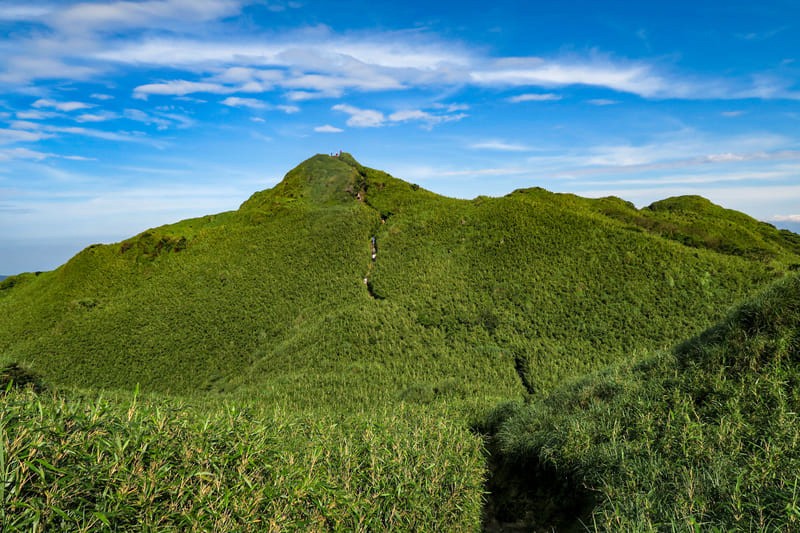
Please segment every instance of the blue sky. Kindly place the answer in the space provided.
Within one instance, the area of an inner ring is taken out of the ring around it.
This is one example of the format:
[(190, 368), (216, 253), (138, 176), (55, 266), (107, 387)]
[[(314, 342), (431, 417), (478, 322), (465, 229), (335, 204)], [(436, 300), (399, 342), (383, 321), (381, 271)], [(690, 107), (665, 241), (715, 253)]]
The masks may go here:
[(55, 268), (89, 243), (117, 241), (156, 225), (236, 208), (253, 192), (274, 186), (288, 170), (311, 155), (344, 149), (366, 164), (450, 197), (501, 196), (517, 188), (535, 186), (592, 197), (616, 195), (642, 206), (669, 196), (695, 193), (779, 226), (800, 230), (800, 8), (797, 0), (658, 2), (573, 1), (547, 2), (394, 2), (287, 0), (185, 0), (16, 2), (0, 0), (0, 274)]

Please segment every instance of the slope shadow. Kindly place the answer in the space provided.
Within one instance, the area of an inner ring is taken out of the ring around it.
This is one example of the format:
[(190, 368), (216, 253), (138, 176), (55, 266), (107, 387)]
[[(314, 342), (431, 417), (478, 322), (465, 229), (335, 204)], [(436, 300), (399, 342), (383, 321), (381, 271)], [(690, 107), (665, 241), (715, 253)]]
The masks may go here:
[(499, 457), (492, 449), (491, 437), (488, 437), (488, 477), (485, 483), (486, 497), (483, 510), (482, 527), (486, 533), (551, 531), (566, 532), (588, 532), (592, 511), (597, 503), (594, 494), (575, 480), (572, 476), (540, 461), (516, 461)]

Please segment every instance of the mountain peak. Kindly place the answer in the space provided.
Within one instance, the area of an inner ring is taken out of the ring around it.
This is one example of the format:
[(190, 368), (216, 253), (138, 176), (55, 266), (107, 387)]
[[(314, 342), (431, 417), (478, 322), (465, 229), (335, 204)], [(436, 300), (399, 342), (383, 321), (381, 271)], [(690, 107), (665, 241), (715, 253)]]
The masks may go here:
[(302, 201), (315, 205), (326, 205), (346, 203), (352, 201), (362, 194), (365, 186), (365, 170), (350, 153), (340, 152), (334, 155), (317, 154), (304, 161), (286, 174), (281, 182), (272, 189), (254, 194), (242, 207), (258, 207), (268, 203), (278, 203)]

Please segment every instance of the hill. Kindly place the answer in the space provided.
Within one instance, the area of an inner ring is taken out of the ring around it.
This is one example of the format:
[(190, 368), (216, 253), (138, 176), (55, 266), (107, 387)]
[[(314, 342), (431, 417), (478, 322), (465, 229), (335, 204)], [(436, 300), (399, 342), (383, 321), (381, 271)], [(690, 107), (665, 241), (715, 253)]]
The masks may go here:
[[(506, 398), (525, 393), (542, 393), (567, 377), (583, 374), (638, 350), (667, 346), (702, 330), (733, 304), (799, 262), (794, 236), (701, 201), (672, 200), (682, 209), (655, 208), (639, 211), (619, 199), (590, 200), (533, 189), (517, 191), (503, 198), (448, 199), (357, 163), (348, 153), (340, 158), (318, 155), (301, 164), (273, 189), (256, 193), (237, 210), (151, 229), (118, 244), (90, 246), (54, 272), (13, 276), (0, 283), (0, 351), (7, 360), (26, 363), (50, 383), (88, 387), (122, 388), (185, 394), (200, 391), (255, 391), (269, 401), (320, 404), (341, 396), (342, 389), (357, 405), (404, 400), (427, 402), (437, 398)], [(722, 246), (700, 234), (688, 239), (663, 234), (668, 221), (688, 235), (708, 226), (729, 228), (739, 246)], [(371, 237), (377, 238), (377, 258), (371, 260)]]
[[(797, 414), (800, 410), (800, 275), (784, 279), (731, 313), (725, 320), (669, 352), (663, 352), (640, 361), (627, 361), (558, 389), (547, 400), (530, 405), (510, 404), (497, 411), (492, 424), (496, 457), (503, 457), (505, 472), (527, 472), (508, 482), (522, 488), (549, 472), (560, 472), (548, 495), (537, 501), (517, 502), (517, 515), (510, 511), (505, 520), (525, 519), (518, 509), (541, 509), (548, 501), (553, 509), (566, 499), (583, 508), (584, 520), (606, 530), (796, 530), (800, 521), (797, 474), (800, 463), (796, 444), (800, 438)], [(549, 517), (554, 520), (565, 519), (557, 513)], [(576, 502), (574, 494), (583, 494), (583, 500)]]

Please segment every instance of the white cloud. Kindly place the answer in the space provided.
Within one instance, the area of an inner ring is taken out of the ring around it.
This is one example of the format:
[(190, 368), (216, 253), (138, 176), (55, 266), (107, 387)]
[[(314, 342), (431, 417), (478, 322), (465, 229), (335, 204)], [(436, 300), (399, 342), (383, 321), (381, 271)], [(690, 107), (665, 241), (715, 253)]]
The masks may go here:
[(50, 111), (30, 110), (24, 111), (16, 112), (16, 118), (23, 120), (44, 120), (63, 116), (62, 114)]
[(575, 85), (586, 85), (610, 88), (618, 91), (632, 93), (647, 97), (655, 97), (684, 90), (679, 86), (669, 84), (647, 64), (619, 64), (605, 60), (593, 60), (578, 62), (552, 60), (546, 61), (539, 58), (524, 58), (520, 59), (498, 59), (488, 68), (473, 70), (470, 75), (471, 80), (478, 85), (499, 86), (537, 86), (541, 87)]
[(50, 158), (57, 158), (80, 161), (84, 161), (95, 160), (92, 158), (87, 158), (82, 156), (68, 155), (61, 155), (22, 148), (17, 148), (0, 150), (0, 161), (21, 160), (28, 160), (39, 161)]
[(73, 4), (52, 13), (48, 23), (63, 32), (71, 34), (102, 31), (107, 32), (120, 29), (134, 28), (173, 29), (177, 26), (208, 21), (235, 14), (239, 11), (241, 2), (233, 0), (151, 0), (138, 2), (130, 1), (115, 1), (104, 3), (81, 3)]
[(776, 215), (771, 218), (775, 221), (788, 222), (796, 222), (800, 223), (800, 214), (791, 214), (789, 215)]
[(98, 113), (85, 113), (77, 116), (75, 119), (78, 122), (103, 122), (114, 119), (118, 118), (118, 114), (111, 112), (102, 112)]
[[(610, 167), (617, 168), (626, 167), (637, 170), (649, 169), (655, 167), (662, 168), (666, 165), (690, 165), (724, 163), (739, 161), (794, 159), (800, 152), (788, 148), (792, 147), (792, 140), (784, 136), (755, 131), (747, 135), (729, 136), (714, 136), (686, 128), (658, 135), (645, 144), (600, 144), (587, 147), (579, 153), (566, 154), (555, 163), (563, 167), (570, 166), (574, 168), (587, 167)], [(540, 168), (547, 162), (538, 157), (529, 160)]]
[(0, 161), (7, 161), (17, 159), (44, 160), (52, 155), (45, 153), (24, 148), (14, 148), (10, 149), (0, 150)]
[(389, 120), (397, 122), (402, 122), (412, 120), (428, 120), (433, 117), (430, 113), (420, 110), (404, 110), (395, 112), (389, 115)]
[(48, 99), (38, 99), (32, 105), (33, 108), (53, 108), (62, 111), (67, 112), (95, 107), (93, 105), (75, 101), (67, 102), (59, 102)]
[(315, 132), (324, 133), (339, 133), (343, 131), (342, 129), (326, 124), (326, 125), (315, 127), (314, 130)]
[(251, 122), (264, 123), (266, 122), (265, 119), (264, 119), (260, 117), (250, 117)]
[(554, 93), (529, 93), (515, 96), (508, 98), (508, 102), (517, 103), (534, 101), (538, 102), (547, 101), (557, 101), (562, 99), (562, 96)]
[(237, 89), (216, 83), (187, 81), (188, 80), (174, 80), (166, 82), (136, 86), (134, 90), (134, 98), (146, 100), (151, 95), (166, 95), (183, 96), (194, 93), (205, 93), (220, 94), (233, 93)]
[(740, 116), (744, 114), (744, 112), (740, 110), (734, 110), (730, 111), (725, 111), (721, 113), (722, 116), (730, 118), (736, 117)]
[(125, 132), (115, 132), (79, 127), (47, 127), (45, 131), (60, 133), (64, 133), (89, 137), (112, 141), (133, 142), (150, 142), (145, 139)]
[(486, 150), (507, 151), (512, 152), (519, 152), (530, 151), (530, 148), (524, 145), (520, 144), (509, 143), (497, 140), (488, 141), (471, 144), (469, 147), (473, 149)]
[(102, 93), (94, 93), (89, 96), (92, 96), (90, 97), (98, 100), (105, 101), (114, 99), (114, 96)]
[(590, 99), (586, 101), (588, 103), (592, 105), (599, 106), (606, 106), (615, 105), (619, 103), (617, 100), (601, 98), (595, 99)]
[(393, 122), (397, 122), (420, 121), (424, 123), (426, 128), (432, 128), (434, 125), (446, 122), (457, 121), (469, 116), (463, 113), (447, 115), (436, 115), (423, 110), (400, 110), (389, 115), (389, 120)]
[(194, 121), (190, 118), (175, 114), (161, 112), (147, 113), (138, 109), (125, 109), (123, 113), (124, 118), (148, 125), (155, 125), (158, 130), (164, 130), (176, 125), (179, 127), (188, 127), (194, 125)]
[(466, 104), (446, 104), (436, 103), (431, 106), (432, 108), (445, 110), (446, 112), (451, 113), (459, 111), (465, 111), (470, 109), (470, 106)]
[(50, 6), (34, 6), (26, 4), (9, 4), (0, 6), (0, 20), (17, 21), (33, 21), (50, 13), (54, 9)]
[(288, 114), (293, 114), (299, 112), (300, 108), (294, 105), (272, 105), (258, 99), (252, 98), (232, 97), (228, 97), (220, 102), (224, 105), (232, 107), (240, 107), (261, 110), (278, 110)]
[(254, 109), (264, 109), (268, 106), (262, 101), (257, 99), (251, 98), (232, 97), (228, 97), (221, 101), (222, 104), (227, 106), (234, 107), (244, 107)]
[(384, 125), (385, 119), (384, 115), (381, 111), (366, 109), (362, 109), (346, 104), (338, 104), (332, 107), (333, 110), (340, 111), (351, 115), (346, 122), (348, 126), (357, 127), (378, 127)]
[(51, 137), (53, 136), (46, 133), (35, 131), (30, 131), (24, 128), (20, 129), (10, 129), (0, 128), (0, 144), (6, 144), (22, 142), (34, 142)]
[(288, 91), (285, 95), (289, 100), (294, 101), (303, 101), (328, 97), (331, 96), (321, 93), (309, 91)]
[(115, 132), (79, 127), (67, 127), (45, 124), (21, 121), (15, 121), (11, 123), (13, 130), (0, 130), (0, 142), (2, 142), (3, 132), (13, 132), (8, 134), (8, 138), (14, 139), (16, 137), (14, 142), (21, 141), (36, 141), (55, 136), (51, 134), (64, 133), (114, 141), (148, 143), (155, 144), (154, 142), (142, 137), (125, 132)]
[[(97, 67), (91, 67), (84, 64), (70, 64), (71, 55), (69, 47), (65, 47), (61, 52), (59, 48), (59, 43), (23, 41), (16, 42), (13, 51), (9, 54), (3, 54), (0, 48), (0, 82), (11, 84), (26, 86), (33, 80), (59, 80), (63, 79), (79, 81), (89, 79), (98, 75), (102, 70)], [(75, 49), (75, 56), (79, 56), (81, 52)], [(56, 48), (55, 52), (50, 49)]]

